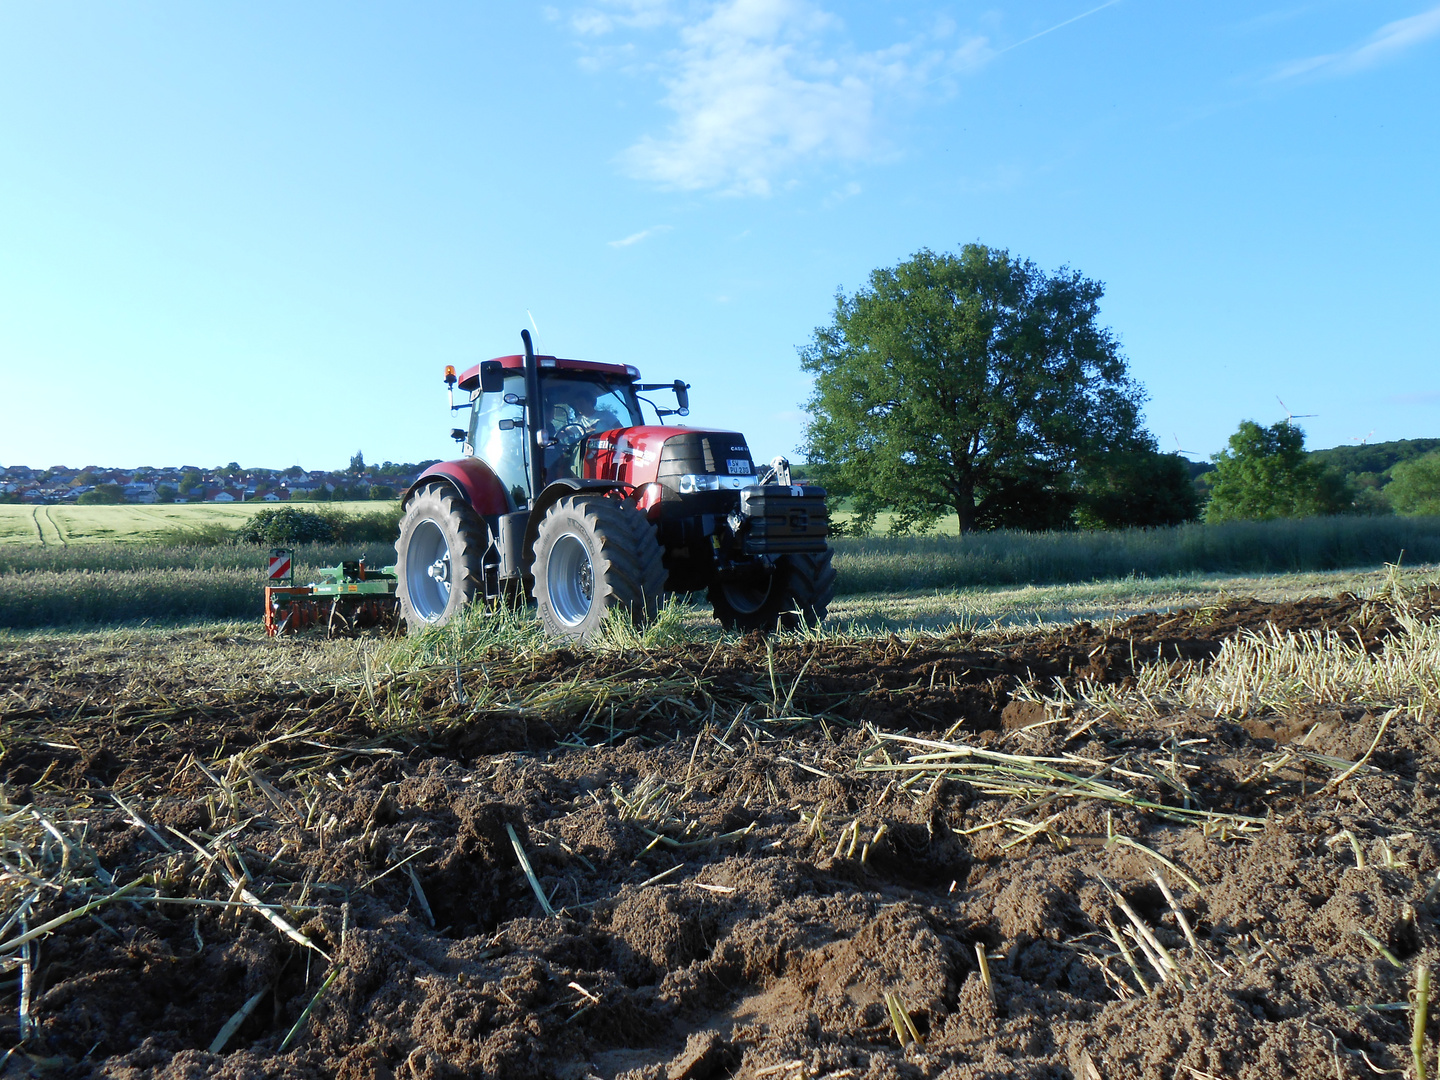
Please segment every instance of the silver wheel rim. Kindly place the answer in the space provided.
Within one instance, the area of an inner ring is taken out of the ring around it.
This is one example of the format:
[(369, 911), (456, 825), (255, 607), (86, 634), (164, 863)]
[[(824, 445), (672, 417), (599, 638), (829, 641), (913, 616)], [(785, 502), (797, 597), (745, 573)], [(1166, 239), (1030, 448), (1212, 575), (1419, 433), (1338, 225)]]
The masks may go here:
[(449, 605), (452, 587), (452, 562), (450, 549), (442, 529), (433, 520), (423, 520), (412, 530), (406, 551), (406, 588), (411, 606), (419, 617), (427, 622), (435, 622), (444, 614)]
[(555, 616), (565, 625), (575, 627), (588, 616), (593, 604), (593, 567), (588, 549), (581, 538), (571, 532), (560, 537), (552, 547), (546, 573), (548, 599)]
[(732, 582), (723, 585), (722, 590), (726, 600), (738, 614), (753, 615), (762, 609), (769, 597), (774, 578), (770, 576), (766, 580), (763, 587), (748, 586)]

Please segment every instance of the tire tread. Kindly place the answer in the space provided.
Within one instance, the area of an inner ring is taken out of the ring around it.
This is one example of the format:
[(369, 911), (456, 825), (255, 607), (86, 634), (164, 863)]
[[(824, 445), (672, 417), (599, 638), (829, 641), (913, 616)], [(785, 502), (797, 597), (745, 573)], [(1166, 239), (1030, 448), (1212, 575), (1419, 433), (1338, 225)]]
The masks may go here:
[(837, 575), (833, 565), (833, 550), (827, 546), (823, 552), (782, 556), (773, 580), (770, 594), (758, 610), (743, 612), (734, 608), (720, 585), (712, 585), (706, 594), (715, 616), (726, 630), (771, 632), (776, 629), (799, 629), (805, 626), (815, 626), (824, 620), (834, 596)]
[[(430, 483), (416, 492), (407, 505), (395, 546), (397, 554), (397, 569), (403, 586), (398, 590), (402, 617), (408, 630), (446, 624), (479, 595), (483, 596), (482, 561), (489, 544), (489, 532), (484, 522), (449, 484)], [(452, 591), (459, 590), (459, 601), (450, 605), (444, 615), (433, 623), (421, 618), (414, 608), (403, 584), (407, 569), (406, 548), (409, 535), (415, 522), (426, 517), (449, 522), (457, 539), (450, 549), (452, 567), (463, 567), (463, 573), (452, 585)]]
[[(609, 608), (624, 608), (636, 623), (643, 625), (653, 619), (663, 598), (668, 574), (663, 563), (663, 554), (654, 530), (642, 512), (602, 495), (564, 496), (553, 505), (541, 523), (535, 547), (537, 554), (552, 547), (551, 534), (570, 527), (560, 522), (570, 514), (579, 519), (593, 541), (595, 556), (592, 562), (596, 590), (594, 602), (600, 606), (597, 619), (586, 619), (579, 637), (593, 633)], [(544, 568), (536, 566), (536, 595), (546, 627), (555, 636), (574, 636), (574, 631), (547, 617), (548, 606), (541, 583)]]

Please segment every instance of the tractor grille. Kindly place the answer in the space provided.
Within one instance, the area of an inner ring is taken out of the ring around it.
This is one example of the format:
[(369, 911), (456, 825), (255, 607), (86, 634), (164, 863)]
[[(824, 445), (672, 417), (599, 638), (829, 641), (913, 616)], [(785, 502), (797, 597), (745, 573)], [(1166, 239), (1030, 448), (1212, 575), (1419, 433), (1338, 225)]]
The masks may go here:
[(678, 491), (679, 477), (688, 474), (732, 476), (752, 476), (755, 468), (744, 437), (740, 433), (707, 431), (685, 433), (670, 437), (663, 443), (656, 479), (670, 492)]

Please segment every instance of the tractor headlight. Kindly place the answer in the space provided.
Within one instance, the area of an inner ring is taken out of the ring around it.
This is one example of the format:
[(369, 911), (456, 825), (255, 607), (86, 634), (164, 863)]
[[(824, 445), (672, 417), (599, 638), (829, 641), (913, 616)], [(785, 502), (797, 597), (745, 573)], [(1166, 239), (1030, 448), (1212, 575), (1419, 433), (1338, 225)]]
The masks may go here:
[(678, 479), (678, 489), (681, 494), (689, 494), (708, 491), (739, 490), (756, 484), (756, 478), (752, 475), (727, 476), (704, 474), (683, 474)]

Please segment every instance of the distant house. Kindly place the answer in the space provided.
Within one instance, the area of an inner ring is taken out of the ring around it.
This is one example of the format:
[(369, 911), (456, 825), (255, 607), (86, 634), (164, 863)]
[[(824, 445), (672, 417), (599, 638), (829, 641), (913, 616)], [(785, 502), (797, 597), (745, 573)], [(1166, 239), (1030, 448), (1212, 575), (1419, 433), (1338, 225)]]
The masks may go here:
[(237, 501), (234, 495), (226, 491), (222, 490), (213, 496), (209, 501), (224, 503), (232, 503)]
[(275, 491), (269, 491), (261, 497), (261, 501), (272, 502), (277, 502), (281, 501), (280, 497)]

